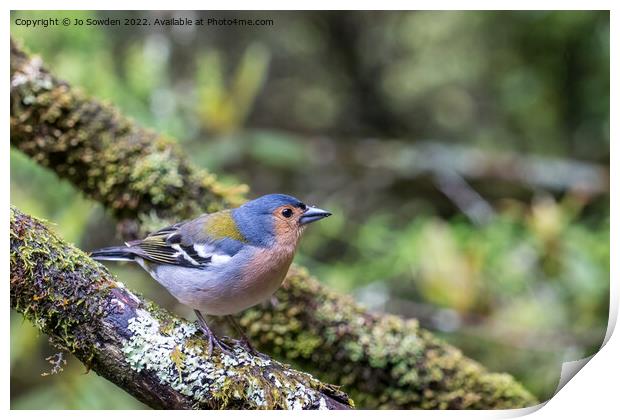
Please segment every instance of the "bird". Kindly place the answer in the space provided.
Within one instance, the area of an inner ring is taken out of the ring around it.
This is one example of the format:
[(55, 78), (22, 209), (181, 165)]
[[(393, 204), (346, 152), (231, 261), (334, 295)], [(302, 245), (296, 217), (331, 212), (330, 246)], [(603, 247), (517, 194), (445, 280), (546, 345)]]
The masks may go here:
[(232, 315), (269, 299), (281, 285), (293, 260), (302, 234), (308, 225), (332, 215), (329, 211), (305, 204), (297, 198), (283, 194), (268, 194), (247, 202), (239, 207), (201, 215), (195, 219), (180, 222), (148, 234), (145, 238), (126, 242), (124, 246), (113, 246), (91, 251), (91, 257), (96, 260), (129, 261), (137, 263), (181, 303), (193, 309), (200, 329), (208, 341), (208, 355), (216, 346), (221, 352), (230, 354), (232, 349), (212, 332), (202, 314), (224, 317), (237, 331), (241, 338), (241, 344), (252, 354), (258, 354)]

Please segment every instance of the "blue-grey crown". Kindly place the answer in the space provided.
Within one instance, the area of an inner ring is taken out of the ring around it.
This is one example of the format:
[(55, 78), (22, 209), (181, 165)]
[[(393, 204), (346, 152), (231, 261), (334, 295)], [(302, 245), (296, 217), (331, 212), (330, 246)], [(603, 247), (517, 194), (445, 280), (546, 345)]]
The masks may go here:
[(261, 213), (266, 213), (271, 214), (279, 207), (286, 205), (297, 207), (303, 206), (302, 202), (296, 198), (285, 194), (269, 194), (250, 201), (244, 204), (241, 208), (246, 208), (250, 211), (256, 214)]
[(305, 206), (302, 202), (294, 197), (283, 194), (269, 194), (248, 202), (238, 208), (233, 210), (232, 215), (241, 233), (252, 245), (264, 247), (270, 246), (275, 239), (273, 212), (279, 207), (286, 205), (298, 207)]

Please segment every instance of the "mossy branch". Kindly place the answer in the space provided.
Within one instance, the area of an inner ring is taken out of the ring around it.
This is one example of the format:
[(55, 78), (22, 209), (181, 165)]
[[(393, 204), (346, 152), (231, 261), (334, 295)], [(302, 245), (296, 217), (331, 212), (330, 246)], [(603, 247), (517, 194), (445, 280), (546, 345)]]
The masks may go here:
[(206, 342), (194, 324), (178, 318), (131, 292), (109, 274), (106, 269), (78, 249), (64, 242), (40, 221), (11, 208), (10, 229), (10, 276), (11, 305), (50, 337), (55, 346), (72, 353), (88, 367), (153, 408), (183, 409), (196, 408), (339, 409), (352, 407), (352, 401), (334, 386), (322, 383), (308, 374), (294, 370), (272, 359), (252, 356), (236, 343), (233, 355), (225, 355), (215, 350), (209, 358)]
[[(442, 342), (418, 326), (416, 321), (369, 313), (351, 300), (333, 293), (322, 286), (303, 269), (293, 269), (276, 297), (279, 303), (273, 308), (253, 308), (241, 315), (241, 321), (261, 348), (330, 380), (343, 384), (360, 405), (366, 408), (516, 408), (536, 404), (536, 399), (509, 375), (489, 373), (477, 363), (465, 357), (455, 348)], [(28, 56), (11, 42), (11, 142), (16, 147), (70, 181), (89, 196), (103, 203), (121, 221), (121, 232), (130, 235), (194, 216), (200, 213), (238, 204), (241, 200), (244, 187), (224, 189), (211, 174), (192, 166), (172, 141), (138, 127), (112, 108), (87, 97), (50, 74), (38, 59)]]

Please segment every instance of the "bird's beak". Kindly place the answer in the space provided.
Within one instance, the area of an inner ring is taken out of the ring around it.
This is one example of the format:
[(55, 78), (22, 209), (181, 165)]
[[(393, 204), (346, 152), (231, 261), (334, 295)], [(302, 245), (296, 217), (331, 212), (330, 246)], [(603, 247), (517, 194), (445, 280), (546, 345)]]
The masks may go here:
[(306, 211), (304, 212), (299, 220), (300, 224), (303, 225), (311, 223), (322, 219), (327, 217), (333, 214), (329, 212), (316, 207), (308, 207)]

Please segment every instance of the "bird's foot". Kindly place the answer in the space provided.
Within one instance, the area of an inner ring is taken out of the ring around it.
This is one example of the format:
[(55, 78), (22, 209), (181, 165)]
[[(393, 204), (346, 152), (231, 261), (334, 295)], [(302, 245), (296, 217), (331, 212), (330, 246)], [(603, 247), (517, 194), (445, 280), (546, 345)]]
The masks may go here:
[(234, 351), (231, 346), (230, 346), (224, 342), (214, 334), (210, 330), (201, 328), (201, 330), (205, 336), (205, 337), (209, 343), (207, 353), (210, 358), (215, 347), (223, 354), (231, 356), (234, 354)]
[(263, 353), (262, 353), (255, 349), (255, 348), (246, 337), (243, 338), (239, 340), (239, 342), (242, 347), (250, 354), (256, 357), (267, 359), (270, 357)]
[(210, 329), (201, 313), (197, 310), (195, 310), (198, 320), (198, 326), (201, 331), (205, 336), (209, 344), (208, 347), (208, 356), (211, 357), (214, 346), (218, 348), (222, 354), (226, 354), (232, 356), (234, 353), (233, 349), (216, 336)]
[(237, 340), (232, 338), (228, 336), (223, 336), (219, 338), (219, 341), (228, 348), (234, 351), (234, 346), (237, 345), (241, 346), (245, 351), (253, 356), (266, 359), (271, 358), (265, 354), (258, 351), (256, 349), (245, 336)]
[(239, 344), (250, 354), (256, 357), (267, 359), (269, 359), (269, 356), (259, 352), (254, 348), (245, 334), (243, 330), (234, 317), (229, 315), (225, 317), (231, 327), (236, 330), (240, 337)]
[(213, 344), (219, 349), (222, 354), (227, 354), (225, 355), (233, 356), (234, 354), (234, 349), (230, 346), (217, 337), (213, 335)]

